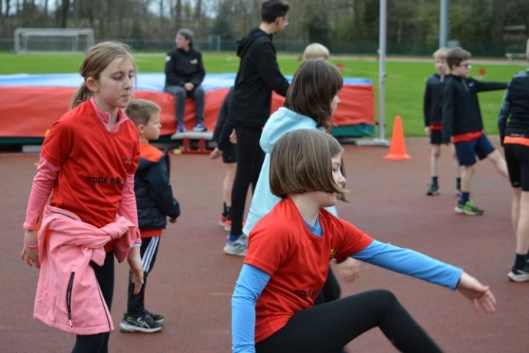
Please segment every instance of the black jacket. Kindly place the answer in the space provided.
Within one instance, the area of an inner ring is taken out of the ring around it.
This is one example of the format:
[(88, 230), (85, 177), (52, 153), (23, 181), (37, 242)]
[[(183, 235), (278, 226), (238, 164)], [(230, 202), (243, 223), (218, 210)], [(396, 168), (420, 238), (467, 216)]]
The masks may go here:
[(483, 123), (477, 93), (479, 92), (506, 89), (507, 84), (498, 82), (483, 82), (470, 78), (464, 78), (457, 76), (451, 75), (446, 78), (443, 91), (443, 97), (442, 114), (443, 118), (442, 139), (443, 143), (449, 143), (452, 136), (468, 133), (482, 131), (483, 129)]
[[(498, 118), (498, 123), (499, 131), (502, 143), (503, 143), (503, 137), (508, 135), (513, 136), (529, 138), (529, 68), (528, 70), (517, 73), (512, 79), (508, 85), (500, 110)], [(508, 122), (507, 121), (510, 115), (510, 118)]]
[(135, 183), (134, 187), (136, 198), (139, 226), (140, 230), (157, 229), (165, 229), (167, 223), (166, 216), (173, 218), (180, 216), (180, 209), (178, 201), (173, 196), (172, 188), (169, 182), (170, 178), (170, 166), (169, 157), (166, 150), (162, 157), (157, 161), (152, 161), (140, 156), (139, 164), (135, 176)]
[(289, 84), (281, 73), (277, 63), (275, 47), (272, 42), (272, 36), (257, 28), (249, 32), (247, 36), (241, 39), (238, 43), (237, 54), (240, 58), (239, 69), (235, 81), (229, 121), (234, 127), (241, 126), (262, 128), (270, 115), (271, 110), (272, 90), (285, 97)]
[(426, 86), (424, 95), (423, 110), (425, 128), (433, 124), (442, 124), (442, 101), (443, 87), (444, 81), (447, 77), (442, 77), (437, 73), (427, 79)]
[(195, 87), (201, 84), (205, 76), (205, 70), (203, 64), (201, 53), (191, 48), (188, 53), (181, 49), (175, 48), (167, 53), (165, 67), (165, 86), (169, 85), (184, 86), (185, 83), (189, 82), (193, 83)]
[(233, 129), (233, 127), (229, 121), (229, 108), (231, 104), (232, 100), (233, 92), (233, 86), (228, 92), (223, 101), (220, 109), (218, 114), (215, 129), (212, 138), (212, 140), (216, 142), (218, 148), (222, 151), (229, 147), (230, 143), (229, 137)]

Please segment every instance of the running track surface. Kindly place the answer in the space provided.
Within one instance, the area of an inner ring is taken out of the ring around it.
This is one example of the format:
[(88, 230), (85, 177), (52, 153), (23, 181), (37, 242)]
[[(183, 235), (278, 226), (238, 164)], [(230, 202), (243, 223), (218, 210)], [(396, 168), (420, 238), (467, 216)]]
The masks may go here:
[[(513, 262), (514, 240), (510, 219), (511, 190), (508, 182), (501, 177), (487, 161), (479, 163), (473, 185), (473, 197), (477, 205), (486, 210), (482, 217), (456, 215), (453, 210), (457, 199), (454, 195), (454, 174), (447, 148), (443, 146), (440, 169), (441, 196), (425, 197), (429, 176), (429, 144), (425, 138), (406, 139), (407, 152), (414, 158), (407, 161), (389, 161), (382, 158), (388, 152), (388, 148), (345, 145), (345, 160), (351, 203), (338, 205), (339, 214), (379, 240), (414, 249), (461, 267), (491, 287), (498, 301), (496, 314), (475, 313), (471, 304), (460, 294), (447, 289), (365, 264), (358, 280), (352, 283), (342, 283), (342, 296), (380, 287), (392, 290), (414, 317), (446, 352), (483, 353), (528, 353), (529, 283), (510, 283), (506, 275)], [(117, 329), (112, 333), (110, 346), (113, 353), (147, 352), (154, 353), (230, 353), (230, 298), (243, 258), (226, 256), (222, 251), (227, 233), (217, 224), (221, 209), (222, 162), (210, 160), (206, 155), (172, 155), (171, 180), (175, 194), (182, 207), (182, 216), (175, 225), (170, 224), (162, 240), (158, 258), (147, 285), (147, 308), (165, 315), (165, 326), (162, 332), (155, 334), (123, 334)], [(38, 157), (35, 153), (1, 153), (0, 158), (0, 173), (3, 181), (0, 185), (0, 222), (3, 228), (1, 246), (2, 285), (0, 307), (4, 322), (0, 327), (1, 352), (71, 352), (75, 336), (48, 327), (32, 318), (33, 302), (38, 272), (20, 260), (23, 234), (22, 227), (27, 200)], [(348, 346), (350, 352), (387, 353), (396, 352), (379, 330), (374, 329), (361, 336)], [(127, 264), (116, 265), (116, 281), (112, 311), (115, 326), (119, 327), (126, 301)]]

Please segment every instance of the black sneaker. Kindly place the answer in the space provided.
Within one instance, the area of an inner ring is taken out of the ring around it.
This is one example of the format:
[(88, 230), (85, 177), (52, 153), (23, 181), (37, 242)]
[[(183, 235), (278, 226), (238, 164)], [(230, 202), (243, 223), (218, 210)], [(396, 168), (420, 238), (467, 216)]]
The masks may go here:
[(438, 184), (434, 183), (432, 183), (429, 188), (427, 192), (427, 195), (430, 196), (439, 195), (439, 188)]
[(522, 282), (529, 281), (529, 264), (524, 267), (525, 268), (519, 269), (518, 269), (514, 267), (512, 269), (508, 274), (509, 279), (515, 282)]
[(144, 310), (144, 314), (151, 317), (155, 323), (162, 324), (163, 326), (164, 320), (164, 316), (160, 314), (153, 313), (145, 309)]
[(147, 315), (137, 317), (125, 314), (123, 319), (120, 325), (120, 331), (126, 333), (140, 332), (143, 333), (153, 333), (158, 332), (162, 330), (163, 325), (154, 321), (152, 317)]

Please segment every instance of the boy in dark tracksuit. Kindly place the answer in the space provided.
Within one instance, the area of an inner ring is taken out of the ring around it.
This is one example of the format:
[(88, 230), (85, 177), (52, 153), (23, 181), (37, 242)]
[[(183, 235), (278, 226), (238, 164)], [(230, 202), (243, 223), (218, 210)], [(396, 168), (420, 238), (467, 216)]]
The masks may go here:
[(138, 129), (140, 138), (139, 146), (140, 154), (140, 160), (135, 176), (134, 185), (137, 207), (139, 227), (142, 239), (140, 251), (143, 265), (144, 277), (144, 283), (139, 293), (135, 296), (133, 284), (129, 281), (127, 310), (120, 325), (121, 332), (136, 332), (151, 333), (160, 331), (163, 326), (164, 316), (152, 313), (145, 309), (145, 289), (147, 282), (147, 277), (155, 262), (161, 236), (167, 224), (167, 216), (171, 223), (175, 223), (180, 214), (179, 202), (173, 197), (172, 187), (169, 182), (170, 178), (170, 161), (166, 151), (164, 152), (149, 144), (149, 140), (154, 140), (158, 139), (161, 127), (159, 114), (161, 108), (148, 100), (137, 99), (132, 101), (126, 110), (126, 114), (134, 123)]
[(248, 189), (250, 185), (255, 188), (264, 158), (264, 153), (259, 145), (262, 129), (270, 115), (271, 110), (272, 90), (285, 97), (289, 86), (288, 82), (281, 73), (276, 58), (276, 51), (272, 41), (272, 36), (281, 32), (288, 25), (287, 14), (290, 5), (280, 0), (265, 0), (261, 6), (261, 22), (258, 28), (253, 29), (238, 43), (237, 54), (240, 58), (240, 63), (234, 86), (228, 126), (233, 126), (237, 137), (236, 151), (237, 168), (232, 190), (231, 231), (223, 250), (227, 255), (245, 256), (247, 247), (247, 238), (243, 235), (242, 226)]
[[(441, 134), (442, 126), (442, 98), (444, 82), (448, 74), (448, 67), (446, 61), (446, 57), (449, 49), (445, 48), (439, 48), (433, 55), (436, 72), (433, 76), (429, 77), (427, 81), (424, 96), (423, 109), (425, 128), (425, 133), (430, 139), (431, 149), (430, 168), (432, 181), (427, 192), (428, 196), (439, 195), (438, 168), (441, 151), (442, 138)], [(453, 145), (451, 143), (450, 150), (456, 171), (456, 186), (455, 191), (458, 196), (460, 193), (460, 169), (458, 165)]]
[(456, 48), (449, 51), (447, 58), (447, 62), (452, 74), (446, 81), (443, 93), (443, 104), (442, 108), (443, 122), (442, 135), (443, 143), (453, 142), (459, 164), (462, 168), (461, 183), (461, 197), (455, 208), (455, 213), (469, 215), (482, 215), (484, 210), (477, 208), (470, 198), (471, 181), (475, 170), (476, 156), (481, 160), (487, 157), (502, 175), (508, 179), (508, 174), (505, 160), (491, 143), (483, 131), (483, 123), (477, 93), (479, 92), (505, 89), (508, 84), (496, 82), (481, 82), (468, 77), (471, 66), (470, 61), (471, 54), (461, 48)]

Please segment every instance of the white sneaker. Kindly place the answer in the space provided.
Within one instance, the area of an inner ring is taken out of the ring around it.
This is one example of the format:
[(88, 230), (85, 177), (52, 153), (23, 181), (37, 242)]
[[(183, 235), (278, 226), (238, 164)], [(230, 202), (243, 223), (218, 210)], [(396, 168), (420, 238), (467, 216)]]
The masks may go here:
[(509, 279), (515, 282), (522, 282), (529, 281), (529, 265), (526, 265), (523, 269), (519, 269), (513, 268), (508, 274)]
[(223, 249), (224, 253), (228, 255), (239, 256), (245, 257), (243, 256), (245, 256), (247, 252), (248, 242), (248, 238), (245, 234), (241, 234), (238, 239), (234, 241), (230, 241), (228, 235), (226, 243)]

